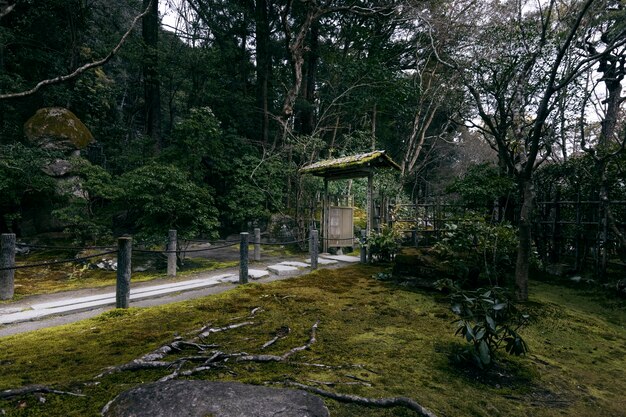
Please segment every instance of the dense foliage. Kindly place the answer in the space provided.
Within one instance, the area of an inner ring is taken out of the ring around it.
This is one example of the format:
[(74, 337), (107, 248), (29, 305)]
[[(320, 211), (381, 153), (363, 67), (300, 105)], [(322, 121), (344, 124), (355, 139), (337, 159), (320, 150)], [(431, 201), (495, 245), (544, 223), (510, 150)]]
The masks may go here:
[(508, 224), (494, 224), (486, 221), (484, 217), (473, 213), (463, 216), (454, 222), (448, 223), (441, 239), (434, 245), (433, 250), (443, 264), (448, 266), (461, 281), (473, 287), (486, 284), (496, 285), (505, 283), (507, 277), (513, 270), (517, 241), (513, 227)]

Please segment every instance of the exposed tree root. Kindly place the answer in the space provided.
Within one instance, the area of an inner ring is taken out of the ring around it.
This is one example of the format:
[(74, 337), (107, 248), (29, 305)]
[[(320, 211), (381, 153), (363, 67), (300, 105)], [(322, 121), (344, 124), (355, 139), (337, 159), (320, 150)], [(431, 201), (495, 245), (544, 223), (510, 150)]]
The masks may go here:
[(207, 337), (211, 334), (225, 331), (234, 329), (245, 326), (253, 325), (254, 323), (255, 322), (248, 321), (246, 322), (238, 323), (226, 326), (219, 328), (206, 328), (201, 329), (200, 334), (199, 332), (198, 338), (202, 339)]
[(277, 342), (279, 340), (286, 337), (290, 332), (292, 330), (287, 326), (283, 326), (276, 331), (276, 336), (267, 342), (262, 345), (261, 349), (265, 349), (270, 346)]
[[(175, 372), (176, 376), (181, 375), (180, 370), (185, 362), (198, 361), (208, 363), (220, 357), (224, 359), (227, 355), (222, 352), (207, 350), (219, 346), (214, 344), (197, 343), (212, 334), (254, 324), (248, 321), (218, 328), (214, 328), (209, 325), (202, 328), (197, 336), (190, 340), (183, 340), (180, 336), (170, 343), (166, 344), (143, 356), (130, 362), (115, 367), (111, 367), (96, 376), (95, 380), (117, 372), (176, 367)], [(180, 358), (175, 361), (164, 361), (163, 359), (168, 355), (174, 352), (180, 352), (189, 348), (193, 348), (202, 354), (211, 353), (212, 357), (200, 356), (192, 356)]]
[(332, 387), (338, 385), (358, 385), (370, 387), (373, 385), (367, 382), (355, 381), (343, 382), (345, 381), (332, 382), (322, 381), (310, 379), (306, 379), (308, 382), (319, 385), (328, 386)]
[(49, 394), (67, 395), (79, 397), (85, 397), (85, 395), (77, 393), (70, 392), (58, 390), (42, 385), (29, 385), (21, 388), (11, 389), (0, 391), (0, 399), (6, 399), (19, 396), (38, 393), (44, 394), (51, 393)]
[(412, 399), (405, 397), (396, 397), (375, 399), (362, 397), (350, 394), (340, 394), (327, 391), (318, 388), (295, 382), (285, 382), (286, 385), (309, 391), (318, 395), (333, 399), (337, 401), (344, 402), (353, 403), (366, 406), (389, 408), (399, 406), (405, 407), (416, 412), (421, 416), (426, 417), (438, 417), (434, 413), (422, 406)]
[(311, 345), (316, 342), (316, 331), (319, 324), (319, 320), (314, 323), (311, 329), (311, 335), (308, 342), (304, 345), (293, 348), (288, 351), (282, 355), (247, 355), (241, 356), (237, 358), (237, 362), (282, 362), (286, 360), (291, 356), (296, 353), (305, 350), (310, 349)]
[[(164, 345), (141, 357), (125, 364), (110, 368), (95, 377), (97, 379), (118, 372), (165, 368), (174, 368), (173, 372), (161, 378), (160, 381), (166, 381), (184, 376), (190, 376), (202, 372), (211, 370), (232, 359), (236, 362), (257, 362), (261, 363), (274, 362), (283, 362), (296, 353), (310, 348), (316, 341), (316, 331), (320, 322), (313, 323), (309, 340), (304, 345), (295, 347), (281, 355), (251, 355), (244, 352), (234, 353), (226, 353), (214, 350), (210, 351), (207, 349), (217, 345), (196, 343), (211, 334), (254, 324), (249, 321), (216, 328), (207, 326), (200, 330), (199, 334), (194, 339), (187, 341), (183, 340), (179, 337), (171, 343)], [(194, 348), (200, 355), (181, 357), (172, 361), (162, 360), (168, 355), (174, 352), (181, 352), (186, 348)], [(184, 370), (183, 369), (189, 362), (200, 362), (200, 365)], [(288, 334), (283, 329), (283, 333)]]

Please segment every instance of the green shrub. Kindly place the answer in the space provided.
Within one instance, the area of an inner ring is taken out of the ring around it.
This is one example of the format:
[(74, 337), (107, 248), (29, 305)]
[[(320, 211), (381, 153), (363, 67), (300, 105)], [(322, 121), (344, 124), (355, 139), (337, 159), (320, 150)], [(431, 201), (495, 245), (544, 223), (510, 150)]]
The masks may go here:
[(134, 233), (137, 239), (149, 243), (157, 243), (163, 241), (169, 229), (177, 229), (179, 238), (192, 238), (200, 236), (207, 236), (214, 237), (218, 226), (217, 211), (214, 206), (214, 200), (210, 189), (196, 185), (185, 172), (174, 166), (152, 163), (124, 174), (118, 180), (119, 187), (123, 190), (117, 201), (120, 207), (126, 210), (126, 222), (135, 228)]
[(455, 359), (460, 363), (472, 363), (482, 370), (493, 364), (496, 352), (500, 347), (504, 346), (506, 352), (518, 356), (524, 354), (529, 350), (527, 344), (517, 331), (528, 322), (529, 316), (521, 313), (514, 305), (508, 292), (500, 287), (494, 287), (487, 289), (465, 290), (448, 280), (438, 282), (438, 288), (450, 290), (451, 311), (459, 317), (455, 322), (457, 326), (455, 334), (464, 338), (469, 346), (455, 354)]
[(400, 248), (400, 234), (392, 228), (388, 227), (383, 227), (380, 233), (371, 233), (366, 240), (366, 245), (367, 249), (371, 254), (374, 259), (380, 262), (388, 262), (393, 260)]
[(470, 279), (470, 284), (477, 284), (479, 280), (489, 283), (493, 285), (498, 283), (504, 274), (514, 269), (517, 240), (515, 229), (510, 224), (490, 224), (482, 217), (475, 214), (468, 214), (457, 222), (446, 224), (442, 239), (434, 245), (433, 250), (442, 264), (449, 266), (456, 276), (461, 279)]
[[(78, 185), (79, 195), (75, 192), (64, 205), (53, 212), (56, 217), (66, 226), (64, 231), (70, 235), (77, 244), (81, 244), (89, 242), (95, 244), (112, 239), (113, 216), (115, 208), (111, 202), (120, 197), (123, 192), (122, 188), (116, 183), (114, 179), (104, 168), (90, 163), (86, 160), (81, 158), (71, 158), (72, 173), (80, 178), (77, 183), (69, 183), (69, 187)], [(70, 189), (65, 193), (70, 194)]]

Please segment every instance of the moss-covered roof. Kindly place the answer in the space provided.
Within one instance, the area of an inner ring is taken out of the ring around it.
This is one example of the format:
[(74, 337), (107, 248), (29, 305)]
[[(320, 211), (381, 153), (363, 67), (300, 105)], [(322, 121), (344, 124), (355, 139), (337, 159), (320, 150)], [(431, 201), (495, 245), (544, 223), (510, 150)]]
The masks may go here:
[(327, 178), (354, 178), (366, 176), (370, 172), (372, 168), (394, 168), (400, 171), (400, 167), (386, 154), (384, 150), (377, 150), (371, 152), (338, 158), (323, 160), (304, 167), (300, 171), (300, 173), (306, 173)]

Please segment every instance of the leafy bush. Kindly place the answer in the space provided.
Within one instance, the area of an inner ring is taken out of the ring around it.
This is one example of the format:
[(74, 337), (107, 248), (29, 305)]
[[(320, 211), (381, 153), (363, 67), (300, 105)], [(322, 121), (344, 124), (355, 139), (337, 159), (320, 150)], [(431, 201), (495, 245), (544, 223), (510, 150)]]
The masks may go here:
[(448, 288), (451, 292), (451, 309), (459, 318), (455, 321), (457, 328), (455, 334), (464, 338), (469, 346), (456, 354), (455, 359), (461, 363), (473, 363), (481, 369), (488, 367), (493, 363), (496, 352), (503, 345), (506, 352), (518, 356), (524, 354), (529, 350), (527, 344), (517, 331), (528, 322), (529, 316), (521, 313), (512, 302), (508, 292), (499, 286), (488, 289), (464, 290), (450, 281), (439, 281), (439, 289)]
[(121, 176), (118, 183), (123, 192), (117, 203), (127, 210), (127, 221), (137, 229), (135, 234), (138, 239), (156, 243), (164, 240), (168, 229), (177, 229), (179, 238), (191, 238), (203, 235), (212, 235), (218, 225), (217, 212), (213, 205), (213, 197), (210, 191), (206, 188), (201, 187), (192, 182), (184, 172), (173, 166), (153, 163), (134, 170)]
[(72, 173), (80, 178), (76, 184), (72, 183), (68, 185), (78, 185), (78, 192), (67, 201), (61, 208), (54, 210), (54, 214), (62, 223), (66, 225), (65, 230), (78, 244), (89, 242), (96, 244), (100, 241), (112, 239), (113, 212), (114, 208), (112, 202), (122, 195), (122, 190), (109, 173), (101, 167), (90, 163), (86, 160), (81, 158), (71, 158)]
[(369, 251), (374, 259), (381, 262), (388, 262), (394, 259), (400, 248), (400, 234), (392, 228), (388, 227), (383, 227), (380, 233), (371, 233), (367, 238), (365, 243), (368, 251)]
[(472, 214), (468, 214), (459, 221), (445, 225), (445, 231), (442, 239), (432, 247), (434, 252), (444, 265), (448, 265), (458, 278), (487, 281), (493, 285), (498, 283), (503, 274), (513, 270), (517, 245), (517, 237), (514, 228), (508, 224), (490, 224), (482, 217)]

